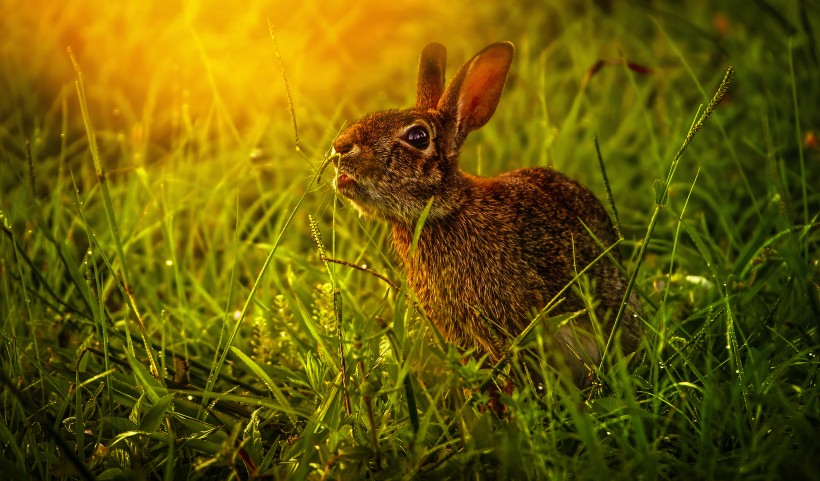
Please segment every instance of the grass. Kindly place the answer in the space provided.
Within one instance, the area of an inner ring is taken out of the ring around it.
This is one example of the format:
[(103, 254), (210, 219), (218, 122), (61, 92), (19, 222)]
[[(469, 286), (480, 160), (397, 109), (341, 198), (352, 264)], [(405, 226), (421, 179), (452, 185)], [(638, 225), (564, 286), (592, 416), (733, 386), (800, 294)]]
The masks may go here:
[[(0, 323), (2, 375), (0, 402), (0, 473), (18, 479), (820, 479), (814, 461), (820, 453), (817, 375), (820, 307), (818, 246), (820, 87), (816, 5), (690, 1), (663, 7), (652, 4), (526, 2), (519, 8), (451, 2), (445, 5), (303, 2), (299, 6), (251, 2), (239, 11), (207, 2), (42, 5), (3, 1), (0, 77)], [(338, 130), (365, 112), (412, 104), (418, 51), (435, 39), (449, 46), (450, 73), (480, 47), (507, 38), (518, 46), (513, 73), (494, 119), (466, 142), (461, 167), (487, 175), (532, 165), (550, 165), (577, 178), (617, 206), (625, 267), (644, 299), (646, 340), (632, 362), (613, 351), (592, 389), (580, 393), (556, 382), (556, 374), (524, 355), (524, 347), (544, 357), (551, 348), (547, 325), (514, 343), (498, 373), (447, 344), (416, 309), (389, 246), (389, 229), (360, 217), (334, 194), (325, 154)], [(535, 370), (545, 382), (522, 381), (504, 400), (503, 417), (485, 409), (488, 385)], [(676, 154), (732, 65), (736, 72), (734, 84), (681, 156)], [(605, 186), (596, 158), (600, 155), (609, 181)]]

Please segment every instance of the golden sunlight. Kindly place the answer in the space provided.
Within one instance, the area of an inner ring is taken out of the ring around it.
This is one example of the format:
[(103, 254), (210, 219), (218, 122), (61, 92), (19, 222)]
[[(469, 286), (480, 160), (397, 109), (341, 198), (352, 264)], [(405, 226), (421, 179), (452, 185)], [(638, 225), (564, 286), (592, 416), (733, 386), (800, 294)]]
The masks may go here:
[[(359, 94), (364, 105), (379, 100), (400, 107), (412, 98), (416, 53), (430, 40), (452, 40), (454, 48), (472, 49), (483, 41), (465, 42), (463, 34), (471, 19), (458, 13), (465, 9), (414, 0), (408, 2), (278, 1), (254, 0), (238, 5), (214, 0), (175, 2), (129, 2), (85, 1), (62, 2), (6, 0), (4, 10), (16, 12), (14, 19), (27, 27), (8, 29), (2, 44), (3, 56), (17, 67), (22, 75), (36, 78), (40, 95), (54, 102), (61, 86), (71, 86), (75, 78), (66, 50), (70, 46), (84, 75), (93, 111), (133, 121), (151, 112), (128, 112), (143, 105), (180, 106), (177, 119), (163, 119), (171, 123), (199, 118), (214, 107), (240, 125), (250, 116), (287, 107), (276, 47), (269, 32), (268, 21), (276, 37), (280, 54), (298, 109), (317, 109), (328, 116), (346, 99)], [(33, 39), (50, 45), (50, 51), (64, 54), (32, 59), (24, 46)], [(459, 35), (452, 31), (453, 22), (460, 23)]]

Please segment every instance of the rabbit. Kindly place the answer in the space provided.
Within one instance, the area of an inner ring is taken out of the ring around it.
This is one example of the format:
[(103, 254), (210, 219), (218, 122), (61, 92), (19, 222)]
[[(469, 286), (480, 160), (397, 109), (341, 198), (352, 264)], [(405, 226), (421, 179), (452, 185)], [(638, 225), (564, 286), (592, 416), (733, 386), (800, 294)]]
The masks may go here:
[[(468, 134), (486, 124), (498, 105), (515, 52), (511, 42), (500, 42), (488, 46), (463, 65), (445, 89), (446, 48), (437, 42), (426, 45), (421, 54), (415, 107), (404, 110), (389, 110), (370, 114), (345, 128), (334, 141), (331, 153), (336, 172), (334, 188), (364, 216), (388, 222), (392, 229), (392, 243), (409, 285), (428, 316), (449, 342), (495, 362), (502, 358), (511, 338), (521, 333), (531, 322), (537, 309), (541, 309), (603, 251), (586, 230), (585, 224), (606, 247), (616, 242), (615, 230), (603, 205), (586, 186), (550, 168), (524, 168), (489, 178), (470, 174), (459, 169), (459, 152)], [(551, 365), (565, 364), (572, 381), (581, 388), (589, 384), (590, 366), (601, 361), (600, 343), (595, 338), (592, 318), (605, 325), (603, 340), (608, 337), (628, 284), (611, 260), (603, 257), (587, 273), (596, 301), (595, 316), (581, 315), (555, 331), (552, 344), (561, 354), (547, 361)], [(641, 305), (633, 290), (617, 335), (624, 355), (636, 351), (642, 337)], [(587, 307), (575, 289), (569, 288), (550, 315), (579, 311)], [(410, 250), (416, 225), (432, 197), (432, 201), (415, 250)], [(611, 250), (616, 261), (621, 262), (616, 249)]]

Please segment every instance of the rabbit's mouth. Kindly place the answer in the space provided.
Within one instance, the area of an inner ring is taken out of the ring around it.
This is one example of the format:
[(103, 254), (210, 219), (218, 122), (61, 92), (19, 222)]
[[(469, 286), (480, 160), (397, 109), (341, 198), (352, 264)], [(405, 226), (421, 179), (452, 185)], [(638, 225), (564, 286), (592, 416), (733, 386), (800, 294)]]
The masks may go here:
[(339, 172), (335, 180), (335, 185), (337, 190), (343, 193), (343, 191), (351, 188), (357, 185), (355, 180), (353, 176), (349, 174), (343, 172)]

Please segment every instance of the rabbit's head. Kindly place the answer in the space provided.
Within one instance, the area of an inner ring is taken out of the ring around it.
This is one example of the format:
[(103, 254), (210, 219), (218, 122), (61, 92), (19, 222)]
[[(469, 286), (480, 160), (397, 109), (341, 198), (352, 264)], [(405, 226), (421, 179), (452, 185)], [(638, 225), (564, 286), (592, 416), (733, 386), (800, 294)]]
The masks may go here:
[(415, 223), (431, 197), (436, 197), (428, 217), (433, 219), (447, 214), (464, 201), (465, 182), (457, 163), (460, 148), (468, 133), (484, 125), (494, 113), (503, 89), (514, 53), (513, 44), (500, 41), (485, 48), (461, 67), (445, 90), (444, 74), (446, 61), (446, 49), (439, 43), (430, 43), (423, 49), (420, 60), (416, 105), (410, 109), (384, 111), (368, 115), (345, 129), (333, 143), (337, 173), (335, 184), (338, 192), (349, 199), (363, 214), (394, 222)]

